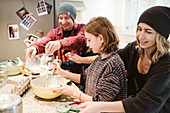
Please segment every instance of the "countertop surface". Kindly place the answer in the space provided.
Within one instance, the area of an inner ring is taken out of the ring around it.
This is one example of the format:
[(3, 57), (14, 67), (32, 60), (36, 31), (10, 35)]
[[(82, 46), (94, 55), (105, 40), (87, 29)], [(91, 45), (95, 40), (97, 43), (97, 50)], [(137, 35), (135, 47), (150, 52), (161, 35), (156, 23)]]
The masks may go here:
[(54, 99), (47, 100), (37, 97), (39, 96), (34, 95), (34, 94), (31, 88), (29, 88), (22, 97), (23, 107), (23, 113), (56, 113), (55, 108), (55, 106), (62, 103), (69, 102), (76, 100), (76, 99), (70, 96), (64, 95), (62, 95)]
[[(22, 99), (23, 113), (56, 113), (55, 106), (59, 104), (62, 104), (68, 102), (76, 101), (79, 100), (74, 98), (74, 97), (66, 95), (62, 95), (56, 98), (52, 99), (43, 99), (35, 95), (32, 89), (31, 90), (31, 86), (29, 85), (27, 90), (25, 90), (25, 91), (21, 96)], [(14, 86), (15, 82), (18, 82), (18, 80), (26, 76), (20, 75), (16, 76), (12, 76), (7, 79), (12, 80), (14, 81), (9, 83), (11, 84), (9, 84), (7, 83), (3, 85), (1, 85), (0, 90), (0, 94), (8, 93), (12, 93), (10, 91)], [(71, 84), (74, 86), (77, 88), (78, 87), (74, 85), (76, 84)], [(71, 111), (70, 111), (69, 113), (75, 113)]]

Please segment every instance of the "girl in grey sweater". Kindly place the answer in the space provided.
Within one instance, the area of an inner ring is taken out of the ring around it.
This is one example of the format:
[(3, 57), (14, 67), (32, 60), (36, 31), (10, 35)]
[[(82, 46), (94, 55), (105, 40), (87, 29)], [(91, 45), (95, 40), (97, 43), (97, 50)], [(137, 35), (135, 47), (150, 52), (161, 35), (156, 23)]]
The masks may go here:
[(123, 62), (117, 52), (119, 40), (117, 35), (112, 24), (111, 23), (107, 18), (103, 17), (98, 17), (90, 20), (90, 22), (85, 26), (84, 30), (85, 36), (87, 40), (87, 46), (95, 53), (99, 53), (99, 55), (95, 61), (88, 67), (83, 75), (71, 73), (64, 70), (60, 68), (59, 64), (58, 63), (56, 69), (55, 73), (60, 75), (63, 77), (68, 78), (75, 82), (80, 83), (80, 79), (81, 77), (81, 82), (85, 83), (86, 88), (85, 89), (85, 93), (81, 92), (80, 90), (75, 88), (71, 86), (64, 85), (60, 88), (57, 88), (53, 89), (54, 94), (55, 92), (74, 96), (75, 97), (84, 102), (87, 101), (112, 101), (124, 99), (127, 95), (127, 90), (126, 77), (125, 68)]

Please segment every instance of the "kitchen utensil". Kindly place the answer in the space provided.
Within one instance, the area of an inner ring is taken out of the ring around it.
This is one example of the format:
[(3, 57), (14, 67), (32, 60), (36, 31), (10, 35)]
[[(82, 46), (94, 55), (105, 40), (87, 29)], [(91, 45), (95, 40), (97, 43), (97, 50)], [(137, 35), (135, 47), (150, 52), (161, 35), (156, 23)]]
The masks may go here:
[(53, 93), (52, 90), (53, 89), (57, 87), (61, 87), (61, 84), (67, 84), (68, 81), (70, 81), (60, 76), (55, 76), (49, 77), (49, 81), (48, 83), (50, 84), (46, 85), (49, 87), (44, 86), (45, 80), (46, 82), (46, 77), (44, 76), (36, 78), (32, 80), (31, 81), (31, 86), (33, 90), (33, 91), (35, 94), (36, 95), (39, 97), (43, 98), (44, 99), (52, 99), (57, 97), (61, 95), (62, 94), (57, 93)]
[(55, 108), (57, 113), (69, 113), (69, 111), (80, 112), (80, 110), (79, 109), (75, 109), (75, 107), (78, 107), (78, 104), (71, 105), (63, 104), (58, 104), (60, 105), (56, 105)]
[(35, 57), (37, 58), (35, 61), (37, 61), (38, 58), (39, 61), (39, 64), (37, 65), (46, 65), (47, 62), (39, 57), (39, 56), (36, 55)]
[(21, 97), (17, 95), (13, 94), (1, 94), (0, 97), (0, 113), (22, 113), (23, 112), (22, 103)]
[[(48, 84), (50, 83), (48, 83), (50, 75), (52, 77), (54, 73), (55, 69), (51, 69), (53, 70), (48, 72), (52, 72), (51, 73), (46, 75), (46, 80), (45, 84), (48, 88)], [(56, 60), (54, 61), (58, 62), (58, 56), (56, 56)], [(51, 63), (49, 63), (49, 69), (51, 67)], [(52, 62), (52, 61), (51, 60), (51, 62)]]
[(70, 102), (66, 102), (67, 105), (79, 104), (83, 102), (81, 101), (74, 101)]
[(69, 105), (65, 104), (58, 104), (60, 105), (56, 105), (55, 108), (57, 113), (69, 113), (70, 107)]
[(47, 74), (46, 77), (45, 86), (48, 87), (49, 81), (50, 83), (49, 78), (53, 76), (55, 69), (54, 69), (49, 73), (51, 74)]
[(26, 61), (26, 66), (31, 72), (36, 73), (41, 73), (39, 74), (45, 73), (45, 76), (48, 72), (49, 68), (47, 65), (46, 66), (42, 60), (41, 61), (39, 57), (35, 57), (35, 58), (33, 61), (32, 59), (28, 57)]
[(75, 105), (70, 105), (70, 111), (79, 112), (81, 111), (78, 109), (74, 109), (80, 105), (76, 104), (73, 104)]

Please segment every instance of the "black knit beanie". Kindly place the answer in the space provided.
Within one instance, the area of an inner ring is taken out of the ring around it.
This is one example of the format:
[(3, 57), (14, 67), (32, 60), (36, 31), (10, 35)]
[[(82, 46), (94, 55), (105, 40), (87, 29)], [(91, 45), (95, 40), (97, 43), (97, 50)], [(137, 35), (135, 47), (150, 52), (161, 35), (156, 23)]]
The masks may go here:
[(75, 7), (72, 3), (66, 2), (64, 2), (64, 3), (60, 5), (57, 12), (57, 16), (60, 14), (66, 14), (70, 16), (72, 19), (74, 23), (75, 20), (77, 15), (77, 11)]
[(152, 7), (143, 12), (139, 19), (138, 23), (137, 24), (141, 23), (140, 22), (148, 24), (150, 26), (156, 31), (167, 39), (168, 39), (170, 32), (170, 7), (160, 6), (156, 6)]

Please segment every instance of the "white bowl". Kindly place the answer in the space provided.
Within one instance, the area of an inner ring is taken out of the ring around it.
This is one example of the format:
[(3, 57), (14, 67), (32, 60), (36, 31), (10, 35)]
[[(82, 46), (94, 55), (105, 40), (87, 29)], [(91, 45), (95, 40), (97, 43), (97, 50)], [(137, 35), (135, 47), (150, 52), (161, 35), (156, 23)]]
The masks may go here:
[(62, 94), (57, 93), (53, 93), (52, 90), (54, 88), (61, 87), (60, 84), (67, 84), (68, 81), (70, 81), (66, 79), (57, 75), (57, 76), (50, 77), (48, 80), (48, 86), (46, 86), (46, 76), (36, 78), (32, 80), (31, 81), (31, 85), (32, 89), (35, 94), (36, 95), (41, 98), (46, 99), (52, 99), (57, 97), (61, 95)]
[[(22, 67), (23, 65), (18, 66), (18, 65), (10, 67), (4, 67), (1, 65), (7, 65), (5, 64), (7, 63), (4, 62), (0, 63), (0, 71), (5, 71), (6, 75), (16, 75), (21, 73), (22, 69)], [(14, 62), (19, 63), (17, 61)]]

